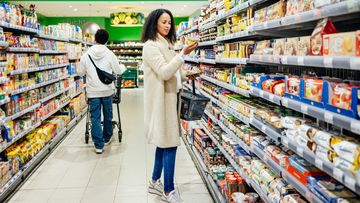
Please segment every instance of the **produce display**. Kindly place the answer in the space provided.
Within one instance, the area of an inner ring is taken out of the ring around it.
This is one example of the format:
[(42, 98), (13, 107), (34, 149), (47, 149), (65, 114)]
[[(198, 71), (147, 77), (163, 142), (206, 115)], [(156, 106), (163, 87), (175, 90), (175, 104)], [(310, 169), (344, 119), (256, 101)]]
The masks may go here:
[(110, 19), (111, 25), (115, 26), (118, 25), (141, 25), (145, 22), (145, 18), (144, 14), (140, 13), (132, 12), (119, 12), (117, 13), (113, 13), (110, 15)]

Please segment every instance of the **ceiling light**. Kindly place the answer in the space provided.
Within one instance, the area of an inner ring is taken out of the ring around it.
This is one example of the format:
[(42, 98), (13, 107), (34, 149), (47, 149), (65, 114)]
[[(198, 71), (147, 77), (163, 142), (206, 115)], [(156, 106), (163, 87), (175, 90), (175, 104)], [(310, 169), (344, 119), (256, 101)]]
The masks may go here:
[(188, 5), (184, 5), (185, 9), (187, 6)]
[(145, 2), (143, 1), (140, 3), (145, 4)]
[(69, 8), (72, 8), (74, 6), (70, 5), (69, 4)]
[(75, 11), (75, 12), (79, 10), (76, 8), (74, 8), (73, 11)]

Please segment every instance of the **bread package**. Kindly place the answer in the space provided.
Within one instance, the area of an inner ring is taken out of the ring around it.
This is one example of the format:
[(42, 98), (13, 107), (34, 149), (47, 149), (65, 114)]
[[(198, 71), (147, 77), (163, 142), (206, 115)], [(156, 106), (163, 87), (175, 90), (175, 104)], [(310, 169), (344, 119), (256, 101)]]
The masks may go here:
[(319, 145), (317, 145), (315, 152), (316, 156), (325, 161), (332, 162), (333, 162), (336, 157), (337, 159), (337, 156), (335, 152), (330, 149), (329, 149), (325, 147), (323, 147)]
[(310, 36), (306, 36), (304, 37), (300, 37), (297, 45), (297, 55), (300, 56), (305, 56), (310, 55)]
[(358, 164), (359, 164), (360, 160), (360, 143), (357, 143), (349, 141), (343, 141), (332, 145), (333, 148), (337, 155), (343, 159), (351, 163)]
[(326, 56), (355, 56), (356, 54), (356, 32), (343, 32), (345, 33), (327, 34), (323, 36), (324, 46), (323, 55)]
[(304, 124), (303, 124), (298, 128), (298, 132), (299, 136), (301, 136), (311, 141), (315, 140), (313, 139), (315, 135), (318, 131), (318, 129), (312, 126)]
[(310, 41), (310, 54), (318, 56), (319, 55), (323, 55), (323, 35), (327, 34), (336, 33), (336, 29), (335, 27), (329, 18), (325, 18), (321, 20), (320, 20), (314, 30), (311, 36)]
[(295, 38), (287, 38), (286, 40), (284, 54), (286, 56), (290, 56), (297, 55), (297, 51), (299, 38), (297, 37), (293, 37)]
[(273, 55), (278, 55), (276, 56), (283, 55), (284, 53), (285, 47), (285, 43), (286, 39), (275, 39), (273, 45)]

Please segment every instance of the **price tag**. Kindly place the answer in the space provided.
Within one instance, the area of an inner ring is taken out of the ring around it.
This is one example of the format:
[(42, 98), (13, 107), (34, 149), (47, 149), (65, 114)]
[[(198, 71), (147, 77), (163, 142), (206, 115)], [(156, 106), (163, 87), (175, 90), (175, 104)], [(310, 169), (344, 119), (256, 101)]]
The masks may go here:
[(305, 114), (308, 114), (308, 106), (304, 104), (302, 104), (301, 107), (301, 112)]
[(289, 139), (286, 138), (282, 139), (282, 142), (284, 146), (288, 148), (289, 146), (288, 140)]
[(324, 117), (325, 121), (329, 123), (333, 124), (333, 115), (334, 117), (333, 113), (326, 111), (325, 110)]
[(281, 60), (282, 64), (288, 64), (287, 60), (287, 56), (283, 56)]
[(267, 129), (266, 125), (262, 125), (261, 129), (265, 134), (266, 129)]
[(300, 14), (296, 14), (295, 17), (295, 21), (297, 22), (301, 21), (301, 15)]
[(288, 107), (288, 99), (287, 98), (283, 98), (282, 101), (283, 106)]
[(350, 60), (350, 69), (353, 69), (358, 70), (360, 65), (360, 58), (358, 57), (351, 57)]
[(347, 3), (347, 8), (349, 13), (359, 11), (359, 5), (357, 0), (348, 0)]
[(260, 91), (259, 93), (260, 97), (263, 97), (264, 95), (264, 91)]
[(266, 21), (263, 23), (263, 27), (266, 28), (268, 27), (268, 21)]
[(350, 124), (351, 130), (352, 131), (359, 134), (360, 132), (360, 122), (358, 120), (352, 119), (351, 122), (351, 126)]
[(315, 164), (319, 169), (323, 170), (323, 161), (321, 159), (317, 158), (315, 160)]
[(276, 97), (272, 94), (269, 95), (269, 100), (272, 102), (274, 102), (274, 97)]
[(345, 184), (345, 185), (354, 191), (356, 191), (356, 181), (354, 177), (345, 176), (344, 178)]
[(303, 56), (299, 56), (297, 59), (298, 66), (299, 65), (305, 65), (304, 61), (304, 57)]
[(297, 149), (296, 150), (298, 155), (302, 157), (303, 157), (303, 151), (304, 151), (302, 147), (297, 147)]
[(333, 58), (331, 57), (324, 57), (323, 59), (324, 67), (331, 68), (333, 67)]
[(322, 17), (320, 9), (314, 9), (313, 12), (315, 18), (318, 19)]
[(344, 173), (341, 169), (335, 168), (334, 167), (333, 173), (334, 177), (339, 180), (342, 181), (343, 179)]
[(313, 194), (308, 190), (306, 190), (306, 194), (305, 195), (306, 199), (310, 202), (314, 202), (312, 201), (313, 197)]

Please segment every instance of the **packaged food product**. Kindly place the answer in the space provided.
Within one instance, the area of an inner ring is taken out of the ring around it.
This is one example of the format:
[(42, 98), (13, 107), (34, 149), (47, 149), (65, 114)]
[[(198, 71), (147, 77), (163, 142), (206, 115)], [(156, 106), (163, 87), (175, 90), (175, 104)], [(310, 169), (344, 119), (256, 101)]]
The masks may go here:
[(310, 55), (310, 36), (307, 36), (303, 37), (299, 37), (299, 39), (297, 45), (297, 50), (296, 54), (299, 56), (305, 56)]
[(334, 166), (342, 170), (348, 171), (355, 172), (359, 173), (359, 163), (353, 163), (341, 158), (342, 157), (335, 157), (333, 160)]
[(331, 162), (335, 161), (334, 160), (337, 156), (335, 152), (328, 148), (320, 146), (321, 145), (317, 145), (315, 152), (316, 156), (325, 161)]
[(267, 20), (266, 17), (267, 9), (266, 7), (255, 11), (254, 16), (254, 24), (259, 23), (265, 22)]
[(269, 6), (266, 10), (266, 19), (267, 21), (272, 20), (274, 20), (285, 16), (286, 10), (286, 2), (285, 0), (281, 0), (276, 3)]
[(288, 76), (287, 81), (287, 93), (292, 95), (299, 96), (300, 96), (300, 78)]
[(275, 39), (273, 45), (273, 55), (282, 55), (284, 54), (285, 46), (286, 39)]
[(282, 117), (281, 120), (281, 124), (283, 128), (292, 129), (294, 130), (299, 128), (301, 125), (305, 124), (306, 120), (300, 118), (288, 116), (284, 117)]
[(329, 86), (330, 90), (329, 91), (329, 95), (331, 103), (331, 105), (344, 109), (349, 110), (351, 109), (352, 101), (352, 89), (354, 86), (347, 84), (341, 83), (337, 83), (329, 82)]
[(356, 197), (356, 195), (346, 188), (340, 183), (334, 179), (327, 176), (328, 177), (308, 177), (308, 181), (310, 190), (314, 193), (322, 200), (327, 203), (338, 202), (343, 202), (343, 200), (354, 198)]
[(347, 161), (351, 163), (358, 164), (360, 163), (360, 143), (357, 143), (349, 141), (343, 141), (332, 145), (332, 147), (338, 156)]
[(298, 194), (290, 194), (285, 196), (284, 196), (281, 202), (284, 203), (306, 203), (306, 201), (302, 199), (302, 197)]
[(289, 157), (289, 164), (287, 168), (287, 171), (301, 183), (304, 185), (308, 184), (307, 183), (307, 177), (312, 176), (324, 176), (325, 174), (317, 168), (299, 156), (297, 155), (293, 155)]
[(285, 44), (284, 56), (290, 56), (297, 55), (298, 44), (299, 38), (297, 37), (293, 37), (295, 38), (287, 38)]
[(323, 38), (324, 44), (323, 55), (326, 56), (355, 56), (357, 51), (356, 42), (356, 32), (343, 32), (345, 33), (328, 34), (324, 35)]
[(314, 0), (314, 5), (317, 9), (318, 8), (331, 4), (337, 3), (345, 0)]
[(283, 80), (282, 82), (274, 85), (273, 89), (273, 93), (276, 95), (283, 97), (285, 93), (285, 83)]
[(315, 150), (317, 146), (317, 144), (313, 141), (309, 140), (305, 137), (301, 136), (298, 136), (294, 138), (299, 146), (304, 147), (302, 148), (306, 148), (311, 151), (315, 151)]
[(321, 20), (320, 20), (314, 30), (311, 36), (310, 41), (310, 54), (313, 55), (323, 55), (323, 35), (327, 34), (336, 33), (336, 29), (335, 27), (329, 18), (325, 18)]
[(320, 79), (317, 79), (305, 78), (305, 98), (318, 102), (320, 102), (322, 101), (322, 97), (323, 83), (324, 81)]
[(313, 139), (315, 135), (318, 131), (319, 130), (314, 127), (310, 126), (311, 125), (302, 124), (298, 129), (298, 134), (303, 137), (309, 140), (313, 141)]

